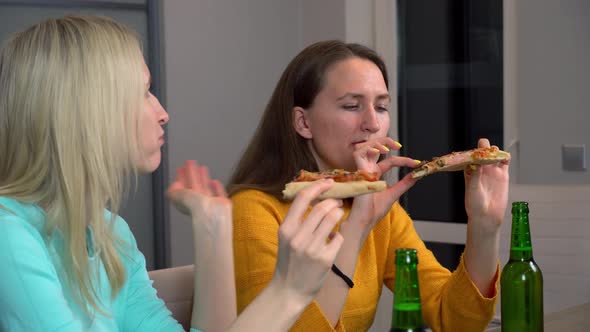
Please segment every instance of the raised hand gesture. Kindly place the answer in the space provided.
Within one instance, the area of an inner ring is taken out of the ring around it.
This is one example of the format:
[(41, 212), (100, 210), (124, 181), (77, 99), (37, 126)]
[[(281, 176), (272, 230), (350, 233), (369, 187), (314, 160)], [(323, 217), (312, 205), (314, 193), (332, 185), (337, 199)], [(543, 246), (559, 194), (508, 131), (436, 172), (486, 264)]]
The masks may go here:
[(232, 225), (232, 205), (221, 183), (217, 180), (210, 179), (207, 166), (200, 166), (195, 160), (189, 160), (182, 166), (177, 169), (177, 174), (175, 180), (169, 187), (167, 191), (167, 195), (178, 210), (185, 214), (192, 216), (193, 226), (193, 231), (203, 232), (216, 238), (222, 233), (231, 235)]

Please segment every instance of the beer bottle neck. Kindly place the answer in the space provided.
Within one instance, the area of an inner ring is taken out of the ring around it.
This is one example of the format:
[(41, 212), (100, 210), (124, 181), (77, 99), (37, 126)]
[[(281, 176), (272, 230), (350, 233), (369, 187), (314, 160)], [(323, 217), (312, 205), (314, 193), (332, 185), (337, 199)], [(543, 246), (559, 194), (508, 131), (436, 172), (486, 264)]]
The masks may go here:
[(511, 240), (510, 260), (529, 260), (533, 258), (532, 245), (530, 233), (529, 221), (528, 217), (528, 213), (518, 213), (513, 215), (512, 219)]
[(405, 264), (398, 264), (396, 267), (396, 276), (394, 294), (394, 304), (392, 322), (392, 327), (409, 329), (418, 328), (423, 325), (421, 309), (420, 296), (418, 280), (417, 264), (413, 261)]
[(418, 279), (417, 264), (413, 263), (402, 265), (398, 265), (396, 268), (396, 276), (394, 294), (395, 294), (394, 303), (420, 303), (420, 296), (419, 292)]

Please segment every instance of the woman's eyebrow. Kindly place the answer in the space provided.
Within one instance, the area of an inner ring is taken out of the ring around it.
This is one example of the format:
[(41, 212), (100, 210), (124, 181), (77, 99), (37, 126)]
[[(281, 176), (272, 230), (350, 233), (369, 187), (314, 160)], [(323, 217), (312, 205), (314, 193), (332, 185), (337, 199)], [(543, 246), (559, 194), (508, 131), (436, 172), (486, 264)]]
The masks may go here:
[(348, 97), (354, 98), (357, 99), (362, 99), (364, 96), (362, 94), (358, 93), (347, 93), (343, 95), (342, 96), (337, 98), (337, 101), (339, 101)]
[(376, 100), (381, 100), (386, 99), (387, 101), (391, 101), (391, 96), (387, 93), (379, 95), (376, 98)]

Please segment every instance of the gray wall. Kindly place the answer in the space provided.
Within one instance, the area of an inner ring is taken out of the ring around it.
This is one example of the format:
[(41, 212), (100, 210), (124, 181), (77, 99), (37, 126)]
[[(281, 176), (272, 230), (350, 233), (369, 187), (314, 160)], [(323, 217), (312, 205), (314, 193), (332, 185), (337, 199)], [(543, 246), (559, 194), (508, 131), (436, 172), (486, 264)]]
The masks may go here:
[[(544, 309), (546, 313), (560, 310), (590, 301), (590, 244), (590, 190), (587, 173), (567, 174), (559, 170), (561, 159), (560, 144), (565, 143), (585, 143), (588, 149), (590, 123), (587, 108), (589, 104), (589, 83), (590, 52), (588, 39), (590, 6), (587, 1), (577, 0), (520, 0), (504, 2), (504, 127), (505, 141), (513, 157), (511, 164), (511, 181), (509, 201), (525, 200), (529, 202), (532, 240), (535, 258), (544, 274)], [(508, 261), (510, 244), (510, 211), (507, 211), (503, 226), (500, 247), (500, 260), (503, 264)], [(499, 300), (496, 315), (500, 314)], [(535, 152), (543, 154), (542, 160)]]
[(590, 184), (590, 173), (566, 171), (561, 170), (561, 144), (585, 144), (587, 158), (590, 142), (590, 2), (585, 0), (519, 0), (512, 4), (517, 18), (513, 32), (515, 40), (513, 51), (517, 81), (515, 87), (517, 114), (520, 165), (518, 172), (518, 182), (534, 184)]
[(343, 0), (324, 0), (320, 1), (307, 0), (291, 1), (299, 3), (298, 26), (293, 28), (299, 29), (301, 35), (300, 48), (319, 40), (330, 39), (337, 39), (346, 40), (345, 8)]

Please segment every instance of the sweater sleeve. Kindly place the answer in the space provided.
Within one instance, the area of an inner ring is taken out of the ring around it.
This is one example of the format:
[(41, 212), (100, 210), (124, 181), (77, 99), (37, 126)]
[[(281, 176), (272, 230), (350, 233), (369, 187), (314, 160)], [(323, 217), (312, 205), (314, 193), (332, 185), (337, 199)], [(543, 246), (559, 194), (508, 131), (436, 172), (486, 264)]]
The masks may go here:
[(116, 232), (125, 242), (124, 247), (126, 250), (121, 256), (125, 265), (127, 274), (126, 289), (124, 294), (120, 295), (125, 297), (121, 299), (123, 308), (122, 320), (122, 330), (129, 331), (183, 331), (182, 326), (174, 319), (162, 300), (157, 297), (156, 291), (153, 287), (148, 275), (144, 256), (139, 250), (135, 239), (128, 226), (122, 219), (118, 218), (116, 226)]
[[(287, 207), (283, 205), (277, 200), (270, 196), (257, 191), (248, 190), (240, 192), (232, 197), (233, 202), (234, 228), (234, 243), (235, 267), (238, 313), (241, 313), (268, 284), (272, 278), (276, 264), (278, 249), (278, 229), (286, 213)], [(291, 331), (345, 331), (340, 321), (334, 329), (331, 325), (315, 301), (314, 300), (305, 310), (291, 329)]]
[(61, 285), (57, 272), (51, 262), (51, 258), (43, 239), (37, 229), (19, 217), (7, 215), (0, 216), (0, 266), (2, 266), (2, 274), (0, 281), (0, 330), (7, 331), (81, 331), (85, 329), (83, 322), (76, 318), (69, 305)]
[[(390, 240), (390, 252), (394, 252), (396, 248), (414, 248), (418, 250), (418, 271), (423, 315), (426, 322), (433, 331), (484, 331), (494, 315), (496, 300), (496, 296), (489, 298), (484, 298), (468, 276), (462, 256), (458, 268), (452, 273), (440, 265), (431, 251), (427, 249), (424, 243), (419, 237), (409, 216), (397, 202), (390, 213), (392, 230)], [(384, 278), (384, 282), (389, 289), (394, 290), (395, 274), (394, 254), (388, 256)], [(496, 288), (498, 280), (498, 272), (496, 278)]]

